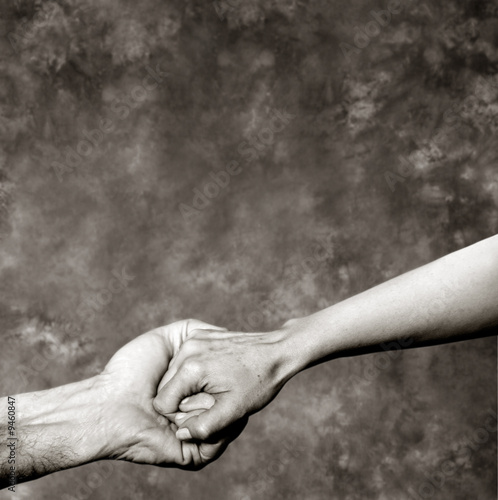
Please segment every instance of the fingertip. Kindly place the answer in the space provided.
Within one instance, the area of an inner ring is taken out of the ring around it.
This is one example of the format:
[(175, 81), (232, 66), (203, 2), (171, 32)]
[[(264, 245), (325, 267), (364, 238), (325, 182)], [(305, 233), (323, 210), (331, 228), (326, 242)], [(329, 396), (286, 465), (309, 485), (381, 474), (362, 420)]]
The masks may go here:
[(180, 403), (179, 408), (181, 412), (185, 413), (200, 409), (208, 410), (214, 405), (216, 401), (214, 397), (210, 394), (206, 393), (197, 393), (187, 398)]
[(188, 417), (188, 414), (186, 413), (177, 413), (175, 417), (175, 421), (176, 425), (180, 426), (183, 421)]
[(157, 412), (164, 416), (167, 416), (175, 413), (179, 410), (174, 410), (168, 406), (160, 395), (159, 395), (154, 398), (152, 403), (155, 410)]
[(182, 441), (188, 440), (191, 440), (192, 438), (191, 434), (188, 428), (181, 428), (176, 433), (176, 438)]
[(153, 401), (153, 408), (159, 413), (163, 415), (164, 415), (164, 409), (161, 403), (158, 399), (158, 397), (155, 397)]

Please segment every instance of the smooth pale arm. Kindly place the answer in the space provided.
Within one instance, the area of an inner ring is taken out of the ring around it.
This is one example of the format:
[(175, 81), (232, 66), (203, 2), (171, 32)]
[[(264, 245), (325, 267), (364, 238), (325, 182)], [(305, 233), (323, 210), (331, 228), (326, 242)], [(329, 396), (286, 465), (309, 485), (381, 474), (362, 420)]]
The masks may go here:
[(289, 321), (282, 329), (282, 349), (285, 354), (284, 364), (292, 375), (307, 367), (332, 357), (382, 350), (381, 344), (400, 339), (409, 339), (409, 347), (435, 344), (472, 338), (478, 333), (485, 336), (498, 322), (498, 236), (494, 236), (395, 278), (307, 317)]

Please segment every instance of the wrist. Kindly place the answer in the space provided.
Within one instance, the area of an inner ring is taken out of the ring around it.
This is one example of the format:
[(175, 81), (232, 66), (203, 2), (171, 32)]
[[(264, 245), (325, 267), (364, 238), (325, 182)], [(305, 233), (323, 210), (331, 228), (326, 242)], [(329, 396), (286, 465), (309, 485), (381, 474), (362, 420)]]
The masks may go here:
[(320, 315), (316, 314), (311, 316), (289, 320), (279, 329), (274, 332), (275, 336), (279, 339), (280, 363), (287, 380), (307, 368), (314, 365), (321, 360), (325, 358), (329, 359), (339, 354), (343, 348), (340, 339), (336, 335), (331, 332), (331, 322), (330, 318), (323, 319)]
[(299, 320), (290, 320), (281, 327), (271, 333), (276, 346), (276, 362), (278, 378), (282, 381), (282, 385), (298, 373), (303, 370), (309, 365), (310, 361), (308, 354), (303, 348), (303, 343), (300, 337), (302, 333), (296, 323)]

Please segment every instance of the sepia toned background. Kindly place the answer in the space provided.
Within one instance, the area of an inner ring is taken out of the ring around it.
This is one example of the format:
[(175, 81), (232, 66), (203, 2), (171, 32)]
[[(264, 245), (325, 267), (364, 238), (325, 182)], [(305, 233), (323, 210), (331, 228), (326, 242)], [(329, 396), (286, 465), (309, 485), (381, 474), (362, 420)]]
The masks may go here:
[[(194, 317), (235, 330), (270, 330), (290, 318), (305, 315), (498, 232), (497, 114), (498, 110), (498, 8), (495, 1), (459, 1), (261, 0), (237, 1), (14, 0), (0, 6), (0, 393), (4, 395), (48, 388), (97, 374), (116, 350), (138, 334), (175, 320)], [(251, 419), (245, 432), (218, 461), (197, 474), (122, 463), (93, 464), (19, 486), (16, 499), (81, 499), (310, 500), (496, 499), (496, 434), (485, 429), (490, 412), (496, 409), (496, 338), (490, 338), (451, 345), (332, 361), (296, 376), (269, 407)], [(446, 288), (440, 303), (452, 295)]]

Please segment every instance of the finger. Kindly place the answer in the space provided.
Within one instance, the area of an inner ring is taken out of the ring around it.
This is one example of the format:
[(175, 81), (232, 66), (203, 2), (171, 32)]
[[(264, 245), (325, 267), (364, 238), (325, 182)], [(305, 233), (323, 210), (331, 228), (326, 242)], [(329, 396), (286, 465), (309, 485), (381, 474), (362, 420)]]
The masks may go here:
[(187, 338), (193, 335), (195, 331), (202, 330), (214, 331), (227, 332), (228, 330), (227, 328), (214, 325), (198, 320), (193, 319), (188, 321), (188, 332)]
[[(220, 439), (219, 441), (210, 443), (204, 449), (204, 453), (202, 453), (200, 443), (188, 442), (186, 441), (180, 442), (182, 457), (181, 468), (188, 470), (200, 470), (211, 461), (221, 455), (228, 445), (228, 440)], [(203, 455), (207, 455), (207, 460), (203, 459)]]
[(171, 367), (171, 361), (170, 364), (167, 370), (163, 376), (159, 384), (157, 389), (157, 393), (159, 393), (164, 386), (174, 377), (177, 372), (178, 371), (176, 367)]
[(211, 409), (207, 410), (196, 416), (186, 419), (182, 424), (176, 433), (176, 437), (180, 440), (188, 440), (195, 439), (203, 441), (211, 438), (228, 427), (235, 422), (243, 417), (237, 407), (241, 407), (230, 400), (233, 398), (221, 395), (216, 401), (214, 405)]
[(211, 395), (207, 393), (203, 392), (186, 398), (180, 403), (179, 410), (182, 412), (187, 413), (199, 409), (210, 409), (215, 403), (215, 398)]
[(202, 392), (202, 387), (199, 386), (202, 376), (200, 370), (191, 363), (190, 365), (184, 364), (171, 380), (162, 388), (153, 401), (153, 406), (158, 413), (165, 415), (175, 413), (178, 411), (180, 404), (186, 397)]
[[(160, 333), (170, 342), (172, 342), (174, 352), (177, 352), (183, 343), (197, 331), (208, 330), (223, 331), (227, 331), (227, 329), (219, 326), (209, 324), (199, 320), (194, 319), (190, 319), (185, 321), (179, 321), (172, 324), (161, 327), (153, 331)], [(171, 332), (175, 332), (180, 330), (180, 335), (171, 335)]]
[[(212, 445), (212, 444), (203, 442), (199, 444), (199, 453), (205, 463), (209, 463), (221, 455), (232, 441), (238, 437), (244, 429), (248, 421), (248, 417), (244, 417), (227, 428), (220, 437), (217, 445)], [(186, 442), (182, 443), (186, 445)]]
[[(191, 319), (190, 320), (177, 322), (157, 329), (152, 331), (161, 334), (166, 337), (171, 344), (173, 349), (173, 356), (169, 363), (168, 369), (163, 376), (158, 386), (157, 393), (172, 379), (180, 365), (178, 358), (182, 344), (190, 337), (204, 331), (226, 332), (229, 331), (225, 328), (209, 324), (199, 320)], [(180, 326), (181, 330), (181, 335), (170, 335), (170, 332), (175, 330), (176, 325)]]
[(181, 442), (183, 460), (183, 464), (190, 464), (180, 467), (189, 470), (197, 470), (201, 469), (206, 465), (210, 463), (221, 455), (232, 441), (238, 437), (247, 424), (248, 418), (244, 418), (236, 422), (221, 434), (215, 437), (217, 438), (206, 442), (196, 443), (185, 441)]
[[(170, 361), (168, 365), (168, 369), (163, 376), (161, 381), (158, 386), (158, 392), (174, 377), (178, 370), (182, 365), (192, 354), (191, 352), (186, 352), (185, 346), (190, 344), (183, 342), (181, 346), (178, 349), (176, 353)], [(195, 332), (199, 332), (201, 330), (195, 330)]]
[(205, 409), (197, 409), (199, 410), (195, 410), (188, 412), (180, 412), (175, 414), (174, 420), (176, 425), (179, 426), (184, 422), (188, 420), (188, 419), (198, 415), (206, 411)]
[(219, 340), (226, 339), (227, 335), (232, 338), (240, 337), (244, 337), (248, 335), (247, 333), (237, 332), (231, 332), (225, 328), (218, 328), (216, 329), (196, 329), (189, 337), (196, 336), (194, 337), (198, 339)]
[(211, 395), (207, 393), (199, 393), (184, 399), (180, 404), (178, 412), (164, 415), (172, 422), (178, 425), (182, 422), (191, 417), (200, 414), (201, 412), (211, 408), (215, 403), (215, 398)]

